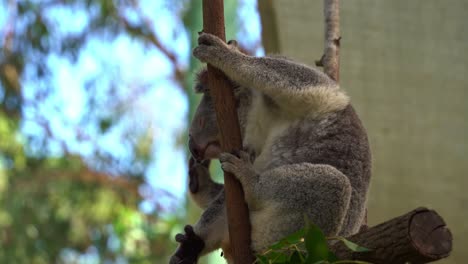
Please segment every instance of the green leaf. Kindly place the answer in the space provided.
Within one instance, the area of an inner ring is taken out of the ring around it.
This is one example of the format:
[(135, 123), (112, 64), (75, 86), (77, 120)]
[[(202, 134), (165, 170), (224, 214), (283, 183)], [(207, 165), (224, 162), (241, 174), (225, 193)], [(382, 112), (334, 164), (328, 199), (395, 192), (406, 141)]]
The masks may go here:
[(305, 230), (304, 228), (288, 236), (283, 239), (281, 240), (283, 240), (290, 244), (297, 244), (301, 242), (305, 235)]
[(337, 261), (339, 260), (333, 252), (329, 252), (328, 255), (328, 262), (332, 263)]
[(371, 249), (361, 246), (342, 237), (334, 237), (333, 239), (339, 240), (343, 242), (345, 246), (351, 250), (351, 251), (356, 252), (367, 252), (372, 251)]
[[(299, 262), (296, 261), (292, 263), (304, 263), (304, 257), (298, 250), (298, 245), (304, 242), (303, 238), (305, 234), (305, 229), (302, 229), (296, 232), (295, 232), (275, 243), (271, 245), (265, 253), (257, 258), (257, 263), (290, 263), (290, 259), (294, 256), (294, 259), (299, 258)], [(297, 254), (293, 253), (297, 252)]]
[(273, 244), (268, 248), (275, 250), (276, 250), (284, 248), (288, 246), (288, 244), (285, 240), (281, 240)]
[(256, 264), (268, 264), (269, 262), (267, 257), (262, 255), (257, 255), (257, 258), (255, 262), (253, 263)]
[(287, 261), (289, 256), (284, 252), (282, 251), (271, 251), (264, 255), (272, 263), (283, 263)]
[(306, 263), (305, 262), (305, 257), (298, 251), (294, 251), (291, 255), (289, 259), (289, 263), (294, 264)]
[(295, 232), (291, 234), (277, 242), (268, 247), (274, 250), (283, 249), (288, 247), (291, 245), (298, 244), (303, 242), (303, 238), (305, 235), (305, 229), (301, 229), (301, 230)]
[(310, 223), (311, 224), (307, 224), (305, 238), (305, 244), (308, 254), (307, 258), (306, 263), (315, 263), (319, 261), (324, 261), (328, 260), (328, 256), (329, 252), (326, 238), (323, 232), (315, 225)]
[(108, 130), (112, 125), (114, 121), (112, 118), (104, 118), (100, 120), (99, 125), (101, 132), (104, 133), (108, 131)]

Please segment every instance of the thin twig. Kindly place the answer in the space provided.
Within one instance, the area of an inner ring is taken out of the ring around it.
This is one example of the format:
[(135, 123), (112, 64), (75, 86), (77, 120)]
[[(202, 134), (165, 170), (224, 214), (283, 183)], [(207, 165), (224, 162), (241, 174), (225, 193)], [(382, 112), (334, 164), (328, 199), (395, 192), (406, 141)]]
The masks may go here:
[(321, 61), (316, 62), (317, 66), (324, 66), (324, 72), (334, 80), (338, 82), (339, 80), (339, 55), (340, 41), (341, 39), (340, 34), (340, 30), (339, 23), (340, 25), (339, 8), (339, 0), (324, 0), (325, 31), (325, 45), (324, 54), (320, 60)]

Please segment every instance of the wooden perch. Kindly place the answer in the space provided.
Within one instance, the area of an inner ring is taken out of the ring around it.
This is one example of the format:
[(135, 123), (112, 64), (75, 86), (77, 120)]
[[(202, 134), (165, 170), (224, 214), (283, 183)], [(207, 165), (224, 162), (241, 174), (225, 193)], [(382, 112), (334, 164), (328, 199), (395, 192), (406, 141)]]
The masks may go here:
[(346, 239), (373, 250), (369, 252), (352, 252), (341, 242), (334, 244), (331, 249), (336, 254), (339, 259), (367, 261), (376, 264), (380, 263), (385, 264), (410, 263), (414, 264), (432, 262), (449, 256), (452, 249), (452, 234), (441, 217), (435, 211), (424, 208), (418, 208), (408, 213), (362, 231)]
[[(245, 202), (242, 187), (239, 181), (230, 173), (224, 173), (224, 179), (225, 199), (226, 203), (231, 252), (225, 251), (226, 257), (232, 258), (235, 264), (252, 263), (255, 259), (250, 248), (250, 235), (251, 231), (248, 208)], [(223, 152), (231, 152), (242, 148), (242, 142), (233, 92), (232, 88), (223, 73), (210, 65), (208, 65), (208, 83), (211, 97), (213, 98), (214, 106), (216, 111), (218, 128), (220, 133), (220, 141)], [(203, 31), (217, 36), (225, 42), (224, 13), (223, 0), (203, 0)]]

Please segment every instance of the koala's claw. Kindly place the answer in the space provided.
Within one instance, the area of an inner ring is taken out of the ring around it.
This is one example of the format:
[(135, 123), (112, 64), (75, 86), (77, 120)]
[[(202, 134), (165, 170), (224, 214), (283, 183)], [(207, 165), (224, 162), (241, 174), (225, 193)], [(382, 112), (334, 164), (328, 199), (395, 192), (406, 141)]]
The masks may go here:
[(206, 45), (210, 46), (219, 45), (225, 46), (226, 45), (221, 39), (214, 35), (206, 33), (201, 33), (199, 36), (198, 40), (198, 44), (201, 45)]
[(225, 62), (227, 53), (231, 52), (236, 50), (235, 46), (226, 44), (223, 40), (214, 35), (206, 33), (200, 33), (198, 40), (198, 45), (193, 51), (193, 55), (198, 59), (203, 62), (209, 63), (218, 68)]
[(174, 239), (181, 244), (180, 245), (175, 254), (170, 258), (170, 264), (193, 264), (197, 262), (198, 256), (204, 247), (204, 242), (199, 236), (194, 233), (192, 226), (186, 225), (184, 229), (185, 234), (177, 234)]
[(244, 151), (248, 153), (250, 158), (250, 162), (253, 163), (254, 163), (254, 162), (256, 158), (256, 153), (254, 149), (247, 147), (243, 149), (245, 150)]
[(221, 153), (220, 158), (221, 166), (224, 171), (229, 172), (235, 175), (240, 181), (244, 177), (249, 177), (256, 175), (251, 162), (251, 156), (248, 152), (242, 151), (233, 151), (233, 153)]
[(249, 153), (246, 151), (238, 150), (234, 150), (230, 153), (233, 155), (245, 162), (249, 162), (251, 161), (251, 157)]

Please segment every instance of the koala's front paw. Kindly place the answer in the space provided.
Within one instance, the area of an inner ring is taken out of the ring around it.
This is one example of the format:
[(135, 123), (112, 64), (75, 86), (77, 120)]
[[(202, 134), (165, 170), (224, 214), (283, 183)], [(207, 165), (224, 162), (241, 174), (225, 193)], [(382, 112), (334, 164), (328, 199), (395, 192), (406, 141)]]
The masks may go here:
[(237, 178), (242, 182), (243, 178), (248, 178), (253, 179), (256, 175), (256, 174), (251, 161), (251, 156), (248, 152), (242, 151), (237, 151), (233, 154), (225, 152), (220, 155), (221, 166), (224, 171), (232, 173)]
[(197, 261), (199, 255), (203, 249), (205, 244), (203, 240), (193, 232), (193, 226), (187, 225), (184, 227), (185, 234), (176, 234), (175, 240), (181, 244), (175, 253), (171, 258), (169, 264), (195, 264)]
[(189, 189), (191, 193), (197, 193), (199, 189), (200, 183), (200, 178), (198, 177), (209, 177), (209, 173), (208, 168), (209, 168), (210, 160), (205, 160), (201, 162), (196, 161), (192, 156), (189, 161)]
[(230, 47), (219, 38), (211, 34), (201, 33), (198, 39), (198, 45), (193, 51), (193, 55), (198, 59), (203, 62), (209, 63), (219, 68), (219, 64), (226, 55), (230, 50)]

